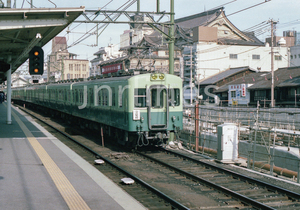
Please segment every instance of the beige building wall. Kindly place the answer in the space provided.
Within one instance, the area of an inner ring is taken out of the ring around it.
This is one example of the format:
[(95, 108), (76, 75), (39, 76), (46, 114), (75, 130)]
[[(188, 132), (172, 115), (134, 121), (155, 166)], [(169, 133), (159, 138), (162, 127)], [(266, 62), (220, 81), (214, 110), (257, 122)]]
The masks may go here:
[(64, 75), (64, 79), (69, 79), (84, 78), (88, 78), (89, 76), (89, 61), (87, 60), (81, 60), (75, 59), (77, 60), (70, 59), (66, 59), (68, 60), (64, 60), (64, 69), (63, 73)]
[(55, 80), (78, 79), (76, 78), (88, 78), (89, 76), (89, 62), (88, 60), (80, 59), (76, 59), (76, 55), (66, 52), (58, 52), (53, 55), (50, 55), (50, 63), (47, 65), (50, 65), (50, 75), (55, 76)]
[(55, 37), (52, 41), (52, 52), (49, 56), (48, 63), (48, 67), (49, 81), (54, 81), (70, 79), (84, 78), (88, 78), (89, 76), (89, 60), (81, 59), (77, 59), (77, 55), (72, 53), (68, 52), (66, 38), (64, 37)]

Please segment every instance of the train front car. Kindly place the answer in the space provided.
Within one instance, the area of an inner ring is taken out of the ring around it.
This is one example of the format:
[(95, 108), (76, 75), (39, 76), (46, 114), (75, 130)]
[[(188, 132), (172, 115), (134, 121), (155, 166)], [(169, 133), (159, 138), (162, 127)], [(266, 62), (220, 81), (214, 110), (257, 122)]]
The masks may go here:
[(137, 146), (158, 145), (166, 142), (170, 137), (170, 132), (176, 132), (182, 128), (182, 80), (178, 76), (160, 73), (155, 73), (151, 74), (143, 74), (132, 77), (128, 80), (129, 96), (128, 98), (130, 99), (128, 109), (129, 119), (129, 133), (138, 133), (138, 139), (136, 143)]

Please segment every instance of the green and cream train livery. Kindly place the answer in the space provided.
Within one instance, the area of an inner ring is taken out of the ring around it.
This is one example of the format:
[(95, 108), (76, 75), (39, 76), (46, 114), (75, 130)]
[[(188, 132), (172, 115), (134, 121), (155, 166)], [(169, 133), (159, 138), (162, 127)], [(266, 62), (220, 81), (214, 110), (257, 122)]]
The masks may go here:
[(179, 76), (161, 73), (152, 73), (118, 77), (113, 77), (83, 81), (78, 81), (70, 80), (57, 83), (41, 84), (18, 88), (14, 88), (12, 92), (12, 99), (17, 103), (26, 103), (60, 116), (73, 123), (80, 123), (82, 127), (99, 130), (102, 128), (105, 133), (113, 137), (120, 143), (130, 147), (152, 145), (159, 145), (166, 142), (170, 138), (170, 134), (182, 129), (182, 112), (183, 108), (182, 85), (182, 80)]

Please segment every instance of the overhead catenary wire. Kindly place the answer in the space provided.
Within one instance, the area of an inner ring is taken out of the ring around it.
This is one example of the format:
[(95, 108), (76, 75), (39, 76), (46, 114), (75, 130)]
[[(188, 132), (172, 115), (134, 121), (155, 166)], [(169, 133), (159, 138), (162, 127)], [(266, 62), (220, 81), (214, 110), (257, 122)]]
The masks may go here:
[[(86, 33), (86, 35), (84, 35), (75, 41), (70, 45), (67, 47), (69, 48), (74, 46), (85, 40), (90, 37), (93, 33), (89, 33), (94, 30), (97, 26), (95, 26)], [(272, 1), (270, 0), (265, 0), (265, 1), (260, 3), (246, 8), (235, 12), (230, 14), (231, 15), (241, 12), (254, 7), (258, 6), (267, 2)], [(128, 1), (119, 8), (116, 10), (119, 10), (128, 3), (130, 4), (128, 5), (125, 9), (124, 7), (123, 11), (130, 7), (130, 6), (136, 2), (136, 0), (134, 0), (130, 3), (129, 3), (131, 1)], [(237, 1), (238, 0), (234, 0), (227, 3), (223, 4), (224, 5)], [(120, 15), (121, 14), (117, 15), (112, 19), (116, 20)], [(109, 24), (105, 24), (101, 26), (106, 28), (108, 25)], [(228, 14), (227, 16), (229, 16)]]
[[(70, 45), (67, 47), (69, 48), (74, 46), (80, 43), (92, 35), (94, 33), (89, 33), (96, 28), (96, 26), (94, 27), (83, 35), (83, 36), (78, 39)], [(265, 3), (264, 1), (263, 3), (257, 4), (252, 6), (236, 12), (233, 14), (235, 14), (241, 11), (246, 11), (244, 10), (249, 9), (259, 5)], [(129, 7), (134, 3), (137, 1), (132, 1), (128, 6), (123, 9), (123, 10), (128, 8)], [(119, 8), (118, 7), (118, 11), (120, 9), (128, 3), (131, 1), (127, 1), (126, 3)], [(259, 26), (264, 23), (264, 22), (255, 26), (251, 27), (251, 28), (255, 29), (254, 28)], [(107, 24), (102, 25), (106, 28), (109, 25)], [(229, 37), (234, 35), (235, 34), (227, 36), (227, 38), (231, 38)], [(230, 1), (232, 2), (228, 2), (231, 3), (235, 1)], [(117, 14), (114, 18), (117, 16), (118, 18), (118, 16)], [(261, 30), (263, 29), (258, 29)]]
[[(72, 31), (81, 25), (83, 23), (80, 23), (78, 24), (74, 27), (63, 36), (62, 37), (66, 36), (67, 34), (72, 33), (70, 31)], [(110, 1), (103, 6), (102, 8), (104, 8), (110, 4), (113, 0)], [(90, 29), (87, 33), (86, 31), (82, 37), (87, 34), (91, 34), (90, 31), (91, 31)], [(51, 52), (50, 50), (47, 54), (51, 53), (52, 49), (51, 48)], [(67, 46), (67, 48), (66, 49), (71, 47), (73, 46)], [(89, 16), (91, 17), (94, 15)], [(128, 2), (131, 0), (127, 1)]]
[[(118, 11), (122, 9), (122, 11), (124, 11), (134, 4), (137, 0), (129, 0), (120, 7), (115, 11)], [(87, 36), (84, 35), (82, 36), (70, 45), (68, 48), (72, 47), (78, 44), (91, 36), (92, 35), (88, 34)], [(122, 14), (117, 14), (111, 19), (115, 20)], [(92, 31), (97, 27), (97, 25), (95, 26), (87, 32), (90, 33)], [(108, 23), (103, 25), (101, 26), (103, 27), (107, 27)], [(114, 14), (109, 14), (111, 15), (107, 15), (110, 16)], [(107, 19), (106, 17), (104, 20)], [(124, 7), (123, 9), (121, 8)]]
[[(70, 48), (81, 43), (88, 38), (94, 34), (95, 33), (89, 33), (94, 30), (95, 30), (95, 27), (92, 28), (92, 29), (87, 32), (81, 37), (79, 38), (66, 48)], [(269, 0), (264, 2), (263, 2), (246, 8), (230, 14), (231, 15), (235, 14), (239, 12), (244, 11), (246, 10), (262, 4), (267, 2), (271, 0)], [(131, 2), (129, 6), (128, 7), (132, 5), (132, 4), (136, 2), (136, 0), (132, 1), (128, 1), (123, 5), (121, 6), (125, 6), (127, 3)], [(233, 0), (235, 1), (231, 1), (225, 4), (222, 5), (224, 5), (235, 2), (236, 1), (238, 0)], [(101, 27), (107, 27), (108, 24), (105, 24)], [(80, 24), (75, 27), (75, 28), (71, 29), (71, 31), (77, 27), (80, 25)], [(121, 8), (120, 6), (119, 10)], [(112, 0), (109, 2), (110, 3)], [(227, 16), (229, 16), (228, 14)], [(260, 28), (259, 30), (261, 30)], [(28, 3), (28, 0), (27, 1)]]

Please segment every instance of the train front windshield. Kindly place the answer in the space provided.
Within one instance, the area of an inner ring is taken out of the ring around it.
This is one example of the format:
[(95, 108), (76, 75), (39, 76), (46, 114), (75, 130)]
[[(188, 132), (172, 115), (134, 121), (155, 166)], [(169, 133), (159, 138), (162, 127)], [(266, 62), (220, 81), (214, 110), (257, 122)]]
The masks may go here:
[[(164, 105), (164, 95), (166, 95), (166, 89), (156, 88), (152, 88), (151, 91), (151, 97), (152, 95), (151, 103), (151, 107), (158, 108), (162, 108)], [(136, 88), (134, 91), (134, 103), (136, 108), (142, 108), (147, 107), (146, 100), (146, 88)], [(169, 105), (172, 106), (179, 106), (180, 104), (180, 89), (176, 88), (170, 88), (168, 89)]]

